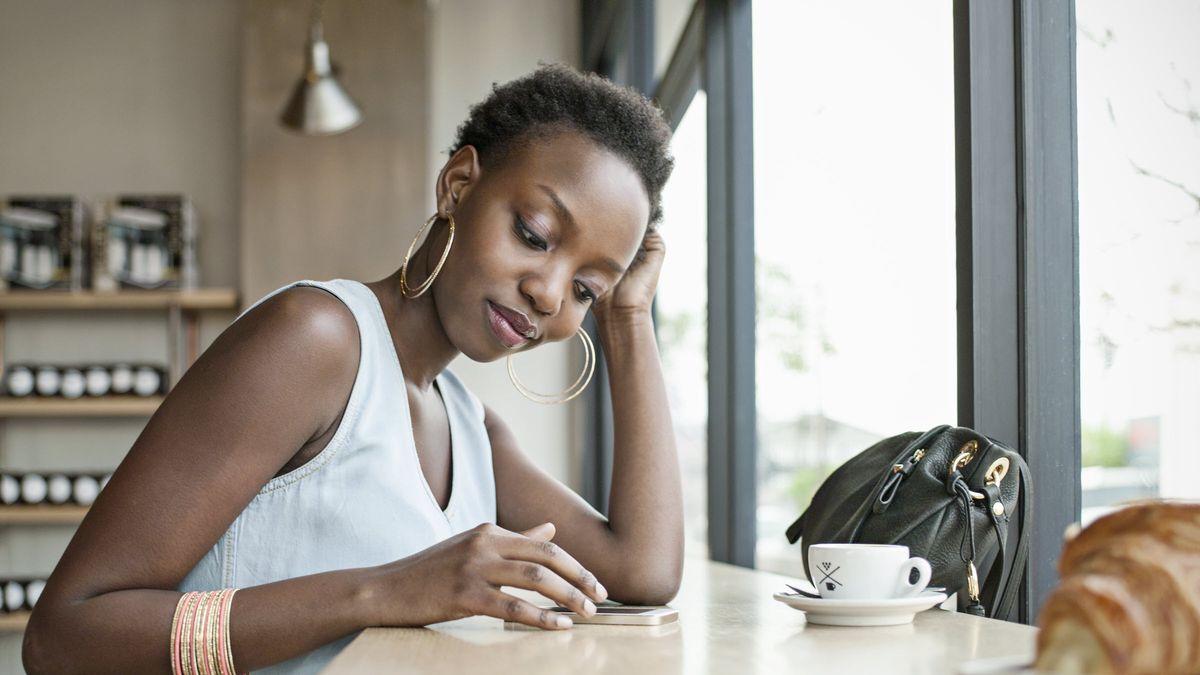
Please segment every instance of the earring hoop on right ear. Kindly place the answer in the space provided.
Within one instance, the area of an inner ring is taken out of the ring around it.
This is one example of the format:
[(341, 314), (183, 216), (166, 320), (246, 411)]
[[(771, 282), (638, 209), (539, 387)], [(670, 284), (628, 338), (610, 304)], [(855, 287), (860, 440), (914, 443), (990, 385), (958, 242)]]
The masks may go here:
[(410, 258), (423, 233), (430, 227), (439, 215), (435, 212), (417, 232), (404, 257), (400, 270), (400, 282), (402, 294), (409, 299), (418, 297), (427, 291), (443, 267), (454, 240), (456, 226), (452, 213), (447, 215), (449, 223), (449, 233), (447, 242), (439, 260), (427, 279), (414, 289), (408, 285), (407, 268)]
[(586, 388), (592, 379), (596, 363), (596, 359), (594, 343), (586, 331), (581, 327), (576, 331), (584, 345), (585, 359), (584, 370), (576, 380), (565, 390), (561, 393), (556, 395), (548, 395), (534, 392), (521, 382), (516, 374), (512, 354), (507, 358), (507, 367), (509, 376), (518, 392), (531, 401), (544, 404), (555, 404), (568, 402), (581, 394)]

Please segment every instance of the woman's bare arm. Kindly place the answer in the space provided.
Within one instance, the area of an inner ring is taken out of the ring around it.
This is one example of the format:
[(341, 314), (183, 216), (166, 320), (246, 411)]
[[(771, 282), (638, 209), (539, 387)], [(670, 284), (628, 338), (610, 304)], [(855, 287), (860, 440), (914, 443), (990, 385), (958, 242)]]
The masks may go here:
[(680, 480), (671, 423), (652, 329), (648, 323), (640, 328), (632, 327), (604, 337), (605, 353), (618, 355), (608, 361), (612, 389), (615, 438), (609, 519), (605, 519), (578, 495), (535, 465), (519, 448), (512, 431), (493, 411), (487, 411), (487, 425), (492, 445), (497, 490), (498, 524), (509, 529), (522, 529), (547, 520), (554, 523), (558, 532), (554, 540), (597, 576), (615, 600), (630, 603), (662, 604), (674, 597), (680, 582), (683, 556), (682, 503)]
[[(270, 299), (227, 329), (188, 371), (149, 422), (78, 529), (51, 577), (26, 630), (23, 657), (30, 673), (169, 672), (169, 627), (180, 593), (173, 590), (262, 487), (303, 446), (338, 422), (356, 375), (359, 350), (357, 327), (348, 309), (336, 298), (319, 289), (297, 288)], [(295, 656), (362, 627), (363, 570), (348, 570), (300, 578), (238, 591), (231, 614), (232, 648), (239, 670), (255, 669)]]
[(614, 460), (607, 520), (576, 494), (533, 464), (519, 449), (511, 430), (489, 410), (486, 421), (493, 447), (499, 524), (510, 529), (522, 529), (547, 520), (556, 524), (558, 534), (554, 540), (596, 574), (615, 600), (662, 605), (677, 593), (683, 565), (683, 511), (680, 473), (666, 391), (649, 308), (664, 252), (661, 239), (653, 232), (646, 240), (647, 255), (622, 281), (626, 295), (618, 299), (610, 298), (597, 309), (601, 340), (607, 360), (612, 397), (614, 430)]

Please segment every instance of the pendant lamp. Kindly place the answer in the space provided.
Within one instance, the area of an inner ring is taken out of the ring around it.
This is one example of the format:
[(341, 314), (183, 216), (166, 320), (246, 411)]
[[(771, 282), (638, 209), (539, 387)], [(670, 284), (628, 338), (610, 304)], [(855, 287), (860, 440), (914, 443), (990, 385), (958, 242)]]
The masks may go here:
[(330, 60), (328, 46), (323, 37), (323, 3), (318, 0), (314, 4), (305, 53), (305, 71), (296, 85), (279, 119), (283, 126), (307, 135), (331, 135), (347, 131), (360, 123), (362, 118), (361, 110), (337, 81)]

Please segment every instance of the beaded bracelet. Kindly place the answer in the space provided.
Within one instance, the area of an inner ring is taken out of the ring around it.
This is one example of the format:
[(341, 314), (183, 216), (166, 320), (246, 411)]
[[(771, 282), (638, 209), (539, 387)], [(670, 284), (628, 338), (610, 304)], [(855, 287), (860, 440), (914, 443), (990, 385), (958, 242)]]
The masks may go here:
[(170, 646), (171, 667), (173, 675), (236, 675), (238, 670), (234, 667), (229, 628), (232, 600), (237, 589), (231, 588), (215, 591), (195, 591), (182, 594), (177, 604), (171, 627)]

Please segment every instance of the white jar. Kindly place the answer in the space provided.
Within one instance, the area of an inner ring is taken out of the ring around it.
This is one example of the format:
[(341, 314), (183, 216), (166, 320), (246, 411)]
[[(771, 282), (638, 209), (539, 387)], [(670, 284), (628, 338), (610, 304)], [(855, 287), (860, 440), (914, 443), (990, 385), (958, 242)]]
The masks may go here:
[(58, 369), (52, 366), (43, 366), (38, 369), (36, 377), (36, 389), (39, 394), (43, 396), (53, 396), (58, 394), (60, 389), (61, 377)]
[(125, 276), (125, 271), (127, 260), (127, 245), (125, 240), (118, 237), (112, 237), (108, 239), (107, 261), (110, 275), (116, 278), (121, 278)]
[(89, 396), (102, 396), (109, 393), (112, 383), (112, 378), (107, 368), (100, 366), (93, 366), (87, 369), (85, 377), (86, 391)]
[(20, 499), (21, 488), (20, 482), (15, 476), (8, 474), (3, 474), (0, 478), (0, 502), (6, 505), (16, 504)]
[(162, 379), (160, 373), (156, 368), (149, 366), (139, 366), (135, 373), (133, 389), (135, 394), (146, 397), (155, 395), (159, 392)]
[(21, 609), (25, 601), (25, 591), (24, 587), (20, 582), (14, 581), (9, 581), (4, 587), (4, 606), (5, 610), (11, 612)]
[(48, 489), (46, 480), (42, 475), (33, 473), (23, 475), (21, 482), (21, 494), (23, 501), (29, 504), (38, 504), (43, 502), (46, 498)]
[(72, 496), (72, 482), (66, 475), (60, 474), (55, 474), (50, 476), (47, 482), (47, 498), (50, 503), (55, 504), (63, 504), (70, 500)]
[(66, 368), (63, 372), (60, 386), (62, 396), (69, 399), (79, 398), (85, 393), (86, 385), (83, 373), (78, 368)]
[(8, 236), (3, 236), (0, 240), (0, 276), (7, 278), (11, 278), (13, 272), (17, 266), (17, 252), (18, 248), (15, 240)]
[(40, 281), (38, 274), (38, 247), (27, 242), (21, 249), (21, 276), (32, 281)]
[(130, 393), (133, 388), (133, 383), (134, 379), (132, 367), (126, 364), (118, 364), (113, 366), (111, 373), (111, 393), (121, 395)]
[(25, 590), (26, 602), (31, 608), (35, 606), (46, 585), (46, 580), (39, 579), (31, 581), (26, 585)]
[(73, 499), (77, 504), (85, 506), (91, 505), (95, 500), (100, 490), (99, 482), (93, 477), (88, 475), (80, 475), (75, 478), (73, 485)]
[(25, 366), (14, 366), (7, 371), (6, 376), (6, 390), (9, 396), (27, 396), (34, 391), (35, 382), (35, 378), (32, 370)]

